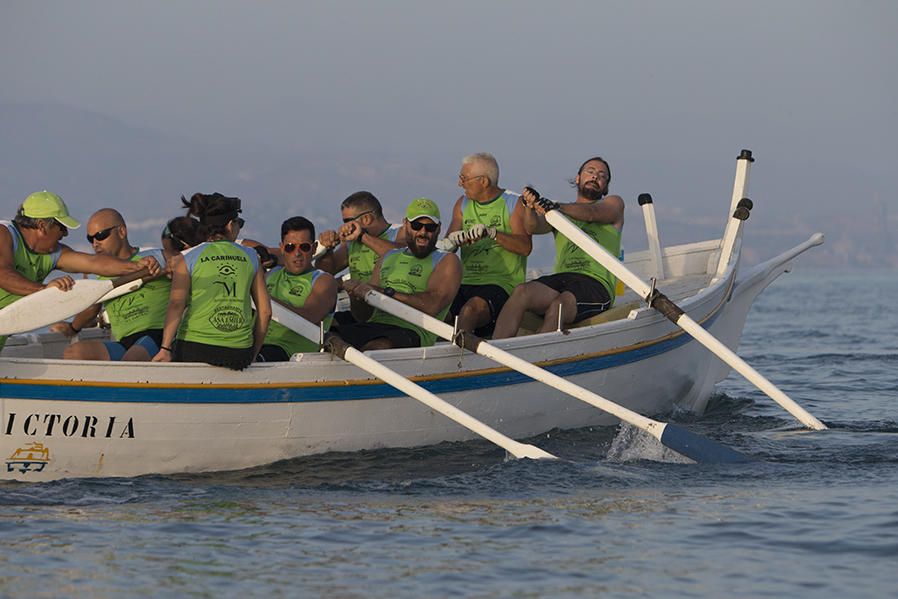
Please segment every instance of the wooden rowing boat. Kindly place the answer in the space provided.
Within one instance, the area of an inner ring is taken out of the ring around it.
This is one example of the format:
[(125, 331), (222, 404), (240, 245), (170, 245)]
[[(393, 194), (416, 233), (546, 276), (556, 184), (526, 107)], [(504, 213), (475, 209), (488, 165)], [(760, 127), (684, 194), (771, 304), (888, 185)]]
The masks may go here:
[[(66, 477), (108, 477), (240, 469), (322, 452), (417, 446), (470, 439), (477, 435), (357, 367), (328, 353), (297, 354), (290, 362), (253, 365), (242, 373), (194, 363), (85, 362), (60, 360), (67, 339), (47, 332), (10, 337), (0, 359), (0, 452), (2, 479), (42, 481)], [(729, 367), (631, 291), (617, 298), (617, 307), (582, 326), (567, 331), (521, 336), (492, 344), (643, 415), (658, 415), (676, 409), (702, 413), (715, 385), (729, 374)], [(513, 438), (525, 438), (556, 428), (565, 429), (616, 424), (617, 418), (518, 373), (447, 342), (427, 348), (374, 351), (367, 355), (486, 424)], [(729, 225), (722, 239), (630, 252), (624, 265), (645, 279), (664, 273), (657, 285), (689, 316), (734, 351), (753, 300), (803, 252), (823, 241), (819, 234), (788, 251), (750, 269), (739, 268), (741, 225), (733, 232)], [(747, 175), (737, 176), (738, 195), (744, 195)], [(101, 331), (84, 331), (81, 338), (103, 335)]]

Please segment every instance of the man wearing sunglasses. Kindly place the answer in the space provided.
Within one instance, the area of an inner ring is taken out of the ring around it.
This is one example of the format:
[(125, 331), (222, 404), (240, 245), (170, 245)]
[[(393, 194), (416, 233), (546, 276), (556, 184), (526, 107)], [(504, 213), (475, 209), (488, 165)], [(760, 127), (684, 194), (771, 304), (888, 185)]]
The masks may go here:
[[(73, 278), (67, 275), (42, 283), (48, 274), (55, 269), (66, 272), (115, 276), (123, 275), (147, 267), (153, 276), (161, 271), (156, 259), (148, 258), (136, 263), (111, 256), (97, 256), (73, 250), (60, 242), (68, 234), (68, 230), (80, 228), (80, 223), (69, 215), (66, 205), (58, 195), (47, 190), (30, 194), (19, 208), (13, 221), (0, 221), (0, 309), (21, 298), (51, 285), (65, 291), (71, 290), (75, 283)], [(0, 337), (0, 350), (5, 342), (5, 337)]]
[[(426, 198), (417, 198), (408, 206), (403, 226), (406, 248), (390, 250), (376, 265), (369, 284), (350, 280), (343, 283), (350, 296), (362, 301), (367, 292), (373, 289), (437, 318), (444, 319), (461, 283), (461, 262), (455, 254), (436, 250), (436, 244), (440, 231), (440, 212), (435, 202)], [(434, 345), (435, 335), (400, 318), (379, 310), (375, 310), (368, 321), (339, 327), (339, 336), (358, 349), (364, 350), (427, 346)]]
[[(102, 304), (108, 315), (114, 341), (85, 340), (69, 345), (64, 352), (64, 358), (85, 360), (148, 361), (159, 351), (171, 284), (166, 276), (148, 281), (137, 290)], [(141, 259), (152, 258), (164, 267), (166, 263), (164, 252), (157, 248), (140, 249), (129, 242), (127, 226), (121, 214), (113, 208), (104, 208), (93, 214), (87, 222), (87, 240), (91, 243), (96, 256), (109, 256), (138, 263)], [(55, 325), (52, 329), (71, 337), (97, 318), (102, 306), (98, 304), (75, 316), (71, 323), (66, 322)]]
[[(349, 196), (341, 203), (341, 209), (343, 224), (337, 231), (331, 230), (322, 232), (319, 238), (319, 243), (329, 250), (315, 262), (317, 267), (329, 273), (336, 274), (348, 267), (351, 279), (360, 282), (368, 282), (378, 259), (392, 249), (404, 247), (403, 227), (391, 224), (385, 219), (380, 202), (373, 194), (367, 191), (358, 191)], [(359, 321), (360, 317), (368, 312), (357, 299), (350, 297), (350, 312), (339, 312), (334, 315), (338, 325), (348, 324)]]
[(559, 325), (564, 326), (590, 318), (610, 308), (615, 296), (616, 278), (588, 254), (555, 230), (544, 218), (548, 209), (558, 209), (598, 243), (614, 255), (619, 255), (624, 217), (624, 202), (619, 195), (607, 195), (611, 178), (610, 166), (603, 158), (595, 156), (582, 163), (574, 179), (569, 182), (576, 190), (576, 201), (560, 204), (539, 196), (535, 189), (524, 188), (522, 199), (527, 208), (525, 212), (525, 227), (533, 234), (554, 233), (556, 247), (555, 274), (541, 277), (518, 286), (502, 310), (496, 325), (494, 339), (516, 336), (526, 310), (544, 317), (539, 333), (555, 331)]
[[(329, 328), (336, 303), (337, 284), (332, 275), (312, 267), (312, 257), (317, 246), (313, 222), (298, 215), (282, 222), (280, 250), (285, 265), (276, 267), (267, 274), (266, 285), (272, 300), (278, 302), (314, 324), (324, 323), (325, 331)], [(319, 351), (318, 345), (277, 322), (271, 321), (257, 361), (288, 361), (293, 354)]]
[(458, 316), (458, 328), (484, 338), (491, 336), (500, 311), (516, 286), (524, 282), (527, 259), (532, 249), (532, 240), (524, 225), (525, 208), (518, 195), (498, 186), (499, 167), (495, 158), (489, 153), (476, 153), (463, 158), (457, 184), (465, 192), (455, 203), (447, 237), (440, 242), (440, 248), (451, 252), (460, 247), (464, 274), (459, 292), (449, 310), (449, 317)]

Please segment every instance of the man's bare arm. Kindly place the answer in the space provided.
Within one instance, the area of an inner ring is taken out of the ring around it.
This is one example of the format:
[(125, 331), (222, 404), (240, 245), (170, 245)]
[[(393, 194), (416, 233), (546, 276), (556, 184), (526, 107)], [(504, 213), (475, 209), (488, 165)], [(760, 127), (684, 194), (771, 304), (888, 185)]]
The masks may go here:
[(610, 195), (597, 202), (586, 203), (580, 202), (560, 204), (560, 211), (567, 216), (586, 222), (611, 224), (622, 228), (624, 217), (624, 203), (620, 196)]
[(524, 256), (528, 256), (532, 250), (532, 237), (527, 231), (525, 224), (525, 213), (529, 211), (520, 198), (516, 203), (510, 219), (511, 229), (511, 233), (496, 232), (496, 242), (505, 249), (513, 253)]

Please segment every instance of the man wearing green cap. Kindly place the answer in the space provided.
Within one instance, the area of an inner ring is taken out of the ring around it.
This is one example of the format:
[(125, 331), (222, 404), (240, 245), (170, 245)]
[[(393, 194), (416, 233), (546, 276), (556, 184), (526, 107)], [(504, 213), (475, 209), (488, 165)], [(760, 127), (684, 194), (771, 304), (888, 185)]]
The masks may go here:
[[(57, 269), (70, 273), (81, 273), (108, 276), (116, 276), (146, 268), (153, 277), (160, 272), (160, 266), (154, 258), (148, 257), (135, 262), (110, 256), (94, 255), (75, 251), (59, 242), (68, 234), (68, 229), (77, 229), (81, 224), (69, 215), (66, 205), (58, 195), (47, 191), (30, 194), (19, 208), (13, 221), (0, 221), (0, 309), (25, 296), (50, 286), (66, 291), (72, 290), (75, 283), (71, 276), (58, 277), (44, 284), (44, 280), (51, 271)], [(5, 342), (4, 336), (0, 340), (0, 350)]]
[[(344, 282), (344, 289), (353, 297), (362, 301), (368, 292), (373, 289), (441, 320), (445, 318), (448, 309), (460, 286), (462, 270), (460, 261), (455, 254), (435, 250), (440, 231), (440, 211), (435, 202), (426, 198), (419, 198), (412, 201), (406, 212), (403, 227), (407, 248), (390, 250), (376, 264), (369, 284), (351, 280)], [(391, 314), (375, 309), (369, 321), (340, 326), (339, 336), (358, 349), (364, 350), (427, 346), (434, 345), (435, 335)]]

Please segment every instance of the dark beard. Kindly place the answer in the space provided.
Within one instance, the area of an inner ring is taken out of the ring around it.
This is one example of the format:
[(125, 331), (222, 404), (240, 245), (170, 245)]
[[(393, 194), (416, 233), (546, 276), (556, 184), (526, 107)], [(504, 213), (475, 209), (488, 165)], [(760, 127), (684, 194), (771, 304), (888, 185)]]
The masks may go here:
[(598, 201), (602, 199), (605, 194), (600, 188), (596, 187), (588, 186), (585, 184), (579, 187), (579, 192), (581, 196), (591, 201)]
[(437, 235), (433, 235), (425, 248), (420, 248), (416, 245), (414, 236), (407, 241), (407, 246), (410, 252), (417, 258), (424, 258), (431, 254), (434, 251), (437, 240)]

